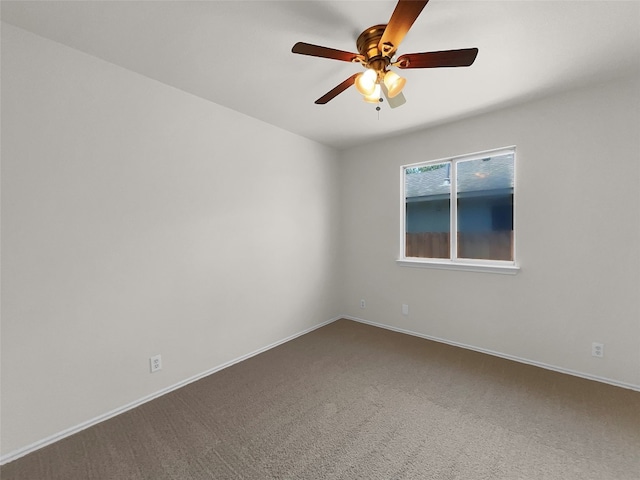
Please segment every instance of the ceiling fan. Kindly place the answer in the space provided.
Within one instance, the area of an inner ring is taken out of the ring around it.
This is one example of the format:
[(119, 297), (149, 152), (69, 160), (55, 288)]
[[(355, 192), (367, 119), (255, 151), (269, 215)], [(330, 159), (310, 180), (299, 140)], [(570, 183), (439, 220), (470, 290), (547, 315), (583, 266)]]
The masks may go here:
[(472, 66), (478, 53), (477, 48), (405, 54), (400, 56), (393, 62), (393, 58), (401, 42), (428, 2), (413, 0), (399, 0), (388, 24), (375, 25), (366, 29), (358, 36), (356, 43), (358, 54), (302, 42), (296, 43), (292, 49), (293, 53), (350, 62), (359, 63), (366, 69), (363, 73), (354, 74), (315, 101), (316, 104), (325, 104), (354, 84), (367, 102), (374, 103), (381, 101), (381, 92), (384, 94), (392, 109), (406, 102), (402, 90), (407, 81), (389, 68), (394, 67), (402, 69), (452, 67)]

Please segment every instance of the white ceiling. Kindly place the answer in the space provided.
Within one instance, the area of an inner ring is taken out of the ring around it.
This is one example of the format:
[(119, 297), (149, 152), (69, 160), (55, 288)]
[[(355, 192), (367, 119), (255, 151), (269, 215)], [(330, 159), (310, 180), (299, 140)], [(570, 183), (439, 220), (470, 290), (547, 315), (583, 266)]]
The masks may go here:
[(290, 49), (297, 40), (356, 53), (355, 39), (366, 27), (387, 22), (396, 4), (395, 0), (363, 1), (13, 1), (2, 1), (2, 20), (159, 81), (298, 134), (341, 149), (372, 139), (435, 125), (557, 92), (617, 77), (640, 69), (640, 1), (486, 1), (431, 0), (399, 47), (398, 54), (475, 47), (480, 51), (472, 67), (402, 70), (407, 82), (404, 92), (408, 103), (391, 111), (384, 103), (380, 115), (352, 87), (324, 106), (312, 102), (363, 67), (356, 64), (292, 54)]

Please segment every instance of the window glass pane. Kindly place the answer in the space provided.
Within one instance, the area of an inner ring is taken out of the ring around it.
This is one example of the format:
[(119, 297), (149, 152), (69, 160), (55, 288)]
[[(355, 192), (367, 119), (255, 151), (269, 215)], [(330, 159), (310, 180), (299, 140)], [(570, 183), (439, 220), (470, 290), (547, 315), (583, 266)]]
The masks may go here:
[(514, 175), (514, 153), (509, 153), (475, 160), (461, 161), (456, 164), (457, 192), (457, 258), (513, 261), (513, 197)]
[(450, 258), (450, 209), (451, 187), (451, 162), (437, 164), (425, 165), (418, 167), (407, 167), (404, 174), (406, 202), (405, 235), (405, 257), (440, 258)]

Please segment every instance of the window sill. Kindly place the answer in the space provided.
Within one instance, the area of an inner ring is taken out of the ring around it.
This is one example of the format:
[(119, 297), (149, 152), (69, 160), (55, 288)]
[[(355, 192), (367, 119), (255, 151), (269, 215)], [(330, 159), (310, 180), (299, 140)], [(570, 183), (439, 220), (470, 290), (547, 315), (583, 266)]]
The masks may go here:
[(456, 262), (440, 262), (429, 260), (400, 259), (396, 261), (397, 265), (405, 267), (424, 268), (451, 270), (467, 271), (500, 274), (514, 275), (518, 273), (520, 269), (518, 265), (508, 264), (503, 265), (497, 264), (472, 263)]

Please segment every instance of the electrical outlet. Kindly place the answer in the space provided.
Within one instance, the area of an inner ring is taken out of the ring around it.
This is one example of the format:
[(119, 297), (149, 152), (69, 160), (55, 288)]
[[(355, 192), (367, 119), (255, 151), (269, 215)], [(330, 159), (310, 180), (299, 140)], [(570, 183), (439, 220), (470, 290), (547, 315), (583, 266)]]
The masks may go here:
[(364, 299), (361, 299), (360, 302), (360, 308), (364, 309), (365, 307), (366, 309), (366, 303)]
[(409, 308), (408, 304), (402, 304), (402, 314), (404, 315), (408, 315), (409, 313)]
[(593, 342), (592, 345), (592, 356), (602, 358), (604, 355), (604, 345), (603, 343)]
[(151, 373), (157, 372), (158, 371), (162, 369), (162, 364), (161, 355), (159, 354), (154, 356), (150, 357), (150, 369)]

